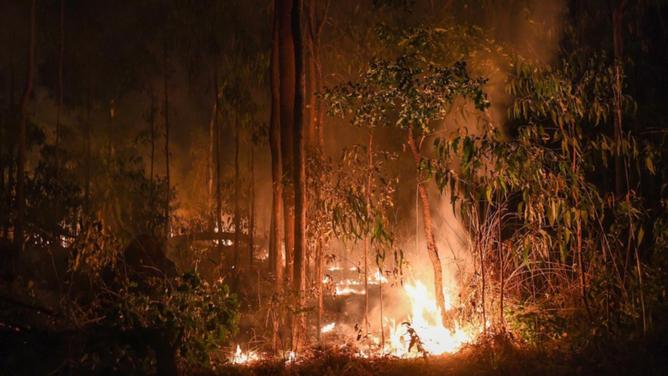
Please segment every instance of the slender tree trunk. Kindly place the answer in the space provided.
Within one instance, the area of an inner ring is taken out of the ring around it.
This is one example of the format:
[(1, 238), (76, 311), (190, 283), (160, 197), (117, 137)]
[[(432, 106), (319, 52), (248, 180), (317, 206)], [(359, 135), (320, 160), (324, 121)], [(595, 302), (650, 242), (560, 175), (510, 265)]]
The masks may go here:
[[(281, 80), (280, 76), (281, 72), (279, 54), (280, 37), (279, 32), (279, 13), (280, 1), (276, 0), (274, 6), (273, 29), (271, 59), (271, 95), (272, 93), (270, 128), (269, 137), (271, 156), (272, 194), (271, 240), (270, 249), (270, 267), (275, 279), (274, 285), (275, 289), (274, 293), (275, 301), (280, 301), (283, 291), (283, 271), (284, 263), (282, 246), (283, 242), (283, 179), (281, 148)], [(279, 326), (283, 310), (281, 306), (273, 315), (272, 330), (272, 349), (276, 354), (279, 349)]]
[[(217, 104), (216, 105), (216, 112), (213, 118), (213, 127), (215, 143), (215, 195), (216, 203), (214, 224), (218, 232), (223, 232), (222, 210), (223, 212), (222, 203), (222, 138), (223, 134), (222, 129), (222, 124), (218, 120), (220, 110)], [(214, 67), (214, 91), (216, 94), (216, 103), (219, 99), (219, 95), (220, 95), (217, 78), (216, 70)], [(219, 240), (217, 244), (219, 248), (223, 243)]]
[(163, 70), (164, 108), (165, 141), (165, 147), (164, 151), (165, 155), (165, 174), (167, 194), (165, 206), (164, 210), (166, 223), (165, 226), (166, 230), (165, 234), (167, 241), (171, 235), (170, 218), (170, 195), (171, 187), (170, 164), (170, 135), (169, 112), (169, 86), (168, 82), (169, 78), (168, 73), (168, 65), (167, 42), (165, 41), (163, 53)]
[(91, 180), (91, 130), (92, 126), (91, 121), (91, 108), (90, 89), (88, 89), (86, 96), (86, 110), (85, 133), (85, 146), (84, 144), (85, 152), (85, 172), (84, 195), (84, 225), (86, 225), (86, 218), (90, 213)]
[(58, 75), (58, 88), (59, 92), (57, 109), (56, 114), (55, 148), (56, 171), (60, 171), (60, 152), (61, 130), (61, 115), (63, 104), (63, 77), (64, 55), (64, 4), (65, 0), (60, 0), (60, 19), (59, 52)]
[(155, 119), (156, 109), (155, 96), (153, 92), (153, 88), (151, 88), (150, 96), (151, 100), (149, 116), (150, 128), (150, 203), (152, 211), (155, 207), (155, 185), (154, 181), (155, 171), (155, 144), (156, 138)]
[(25, 171), (27, 148), (26, 131), (28, 119), (28, 104), (33, 87), (35, 64), (36, 24), (36, 0), (33, 0), (31, 4), (30, 17), (29, 45), (26, 83), (21, 101), (21, 112), (18, 136), (17, 180), (16, 183), (16, 217), (14, 238), (15, 248), (17, 252), (22, 253), (24, 245), (24, 231), (26, 204), (25, 187)]
[(316, 317), (317, 337), (318, 342), (322, 341), (321, 340), (321, 333), (324, 303), (323, 300), (323, 269), (324, 265), (323, 260), (323, 247), (322, 240), (319, 238), (316, 247), (315, 268), (317, 311)]
[(292, 26), (295, 50), (295, 73), (294, 130), (294, 175), (295, 197), (295, 210), (294, 279), (294, 289), (296, 293), (296, 299), (300, 312), (296, 317), (297, 321), (292, 327), (293, 333), (293, 351), (298, 351), (301, 347), (302, 337), (305, 330), (305, 315), (301, 312), (305, 305), (306, 238), (306, 208), (307, 202), (306, 193), (306, 176), (304, 124), (305, 75), (304, 62), (304, 40), (302, 26), (303, 0), (294, 0), (292, 11)]
[(235, 113), (235, 144), (234, 167), (235, 174), (234, 187), (234, 243), (233, 248), (234, 256), (233, 266), (237, 273), (240, 266), (240, 249), (239, 245), (241, 237), (241, 224), (240, 201), (240, 171), (239, 160), (240, 138), (240, 126), (238, 118), (238, 114)]
[[(4, 198), (7, 210), (8, 211), (2, 214), (3, 224), (3, 238), (7, 239), (10, 225), (10, 212), (12, 209), (12, 193), (15, 182), (15, 176), (13, 170), (14, 162), (15, 146), (8, 140), (3, 138), (2, 143), (6, 145), (7, 157), (7, 183), (5, 187), (3, 200)], [(15, 100), (15, 67), (13, 61), (9, 65), (10, 72), (8, 92), (8, 96), (7, 121), (8, 125), (14, 125), (16, 120), (15, 111), (16, 107)], [(9, 132), (9, 126), (6, 131)]]
[(251, 143), (250, 149), (249, 168), (250, 173), (249, 206), (249, 214), (248, 237), (249, 265), (251, 269), (253, 268), (254, 258), (254, 240), (255, 218), (255, 180), (254, 157), (254, 147)]
[(209, 154), (207, 160), (207, 192), (208, 196), (207, 203), (207, 214), (209, 222), (209, 228), (213, 231), (216, 225), (216, 217), (214, 207), (214, 167), (216, 164), (216, 134), (215, 130), (216, 126), (216, 121), (218, 110), (217, 106), (218, 98), (217, 85), (216, 62), (214, 61), (213, 65), (214, 65), (212, 77), (213, 93), (213, 101), (210, 121), (209, 124)]
[[(369, 232), (371, 228), (365, 232), (364, 245), (364, 289), (365, 293), (364, 310), (365, 318), (364, 316), (366, 334), (368, 334), (369, 327), (368, 316), (369, 303), (368, 300), (368, 261), (370, 246)], [(366, 188), (366, 210), (367, 216), (371, 216), (371, 200), (372, 180), (371, 175), (373, 168), (373, 134), (369, 130), (368, 151), (368, 166)]]
[[(452, 324), (448, 318), (445, 305), (445, 299), (443, 291), (443, 274), (442, 267), (437, 247), (433, 233), (432, 220), (428, 195), (424, 183), (418, 181), (417, 188), (419, 197), (422, 204), (422, 210), (423, 224), (427, 245), (427, 249), (434, 273), (434, 290), (437, 305), (441, 313), (442, 324), (446, 327), (451, 328)], [(419, 167), (421, 160), (420, 152), (414, 138), (412, 129), (409, 128), (408, 135), (408, 144), (412, 152), (416, 164), (416, 168)]]
[(279, 24), (279, 45), (280, 95), (281, 159), (283, 170), (283, 194), (284, 228), (286, 263), (285, 277), (286, 286), (291, 289), (294, 265), (295, 221), (294, 160), (294, 148), (295, 82), (295, 57), (292, 24), (292, 13), (293, 0), (278, 0)]
[(504, 302), (504, 286), (505, 282), (504, 269), (504, 259), (502, 237), (502, 223), (503, 213), (502, 209), (501, 200), (499, 200), (498, 214), (497, 235), (497, 244), (499, 263), (499, 277), (500, 281), (499, 302), (499, 315), (500, 325), (501, 329), (505, 331)]

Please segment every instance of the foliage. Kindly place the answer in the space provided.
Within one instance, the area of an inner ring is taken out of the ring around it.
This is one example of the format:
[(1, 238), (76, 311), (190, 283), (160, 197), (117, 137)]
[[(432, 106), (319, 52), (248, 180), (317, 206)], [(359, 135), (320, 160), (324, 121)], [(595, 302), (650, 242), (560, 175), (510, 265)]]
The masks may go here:
[(106, 325), (121, 332), (159, 331), (161, 339), (174, 345), (178, 350), (178, 354), (187, 365), (211, 366), (217, 359), (214, 352), (219, 351), (236, 329), (238, 318), (237, 312), (238, 306), (236, 298), (230, 294), (228, 286), (220, 280), (211, 283), (201, 280), (197, 274), (185, 274), (175, 278), (153, 278), (141, 283), (129, 282), (113, 293), (109, 291), (98, 303), (103, 310), (102, 314), (106, 317)]

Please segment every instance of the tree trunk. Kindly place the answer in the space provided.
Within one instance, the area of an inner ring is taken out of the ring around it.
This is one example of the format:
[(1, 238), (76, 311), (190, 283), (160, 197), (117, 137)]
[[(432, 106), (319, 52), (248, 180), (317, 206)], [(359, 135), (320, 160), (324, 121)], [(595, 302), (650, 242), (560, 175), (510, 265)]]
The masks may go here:
[[(422, 210), (423, 224), (427, 245), (427, 249), (434, 273), (434, 290), (437, 305), (441, 313), (442, 324), (448, 328), (452, 328), (452, 324), (448, 318), (445, 305), (445, 299), (443, 291), (443, 276), (442, 267), (437, 247), (433, 233), (432, 221), (429, 200), (427, 192), (423, 182), (418, 181), (417, 188), (419, 197), (422, 204)], [(421, 160), (420, 152), (414, 138), (412, 129), (408, 129), (408, 143), (414, 158), (416, 165), (416, 172)]]
[(279, 41), (280, 97), (281, 159), (283, 170), (283, 198), (285, 249), (286, 260), (285, 281), (287, 288), (291, 288), (294, 267), (295, 219), (294, 168), (294, 135), (295, 75), (295, 59), (291, 12), (294, 0), (278, 0), (277, 4), (279, 15)]
[(61, 115), (63, 104), (63, 77), (64, 55), (64, 0), (60, 0), (60, 19), (59, 52), (58, 75), (58, 91), (59, 89), (56, 117), (55, 144), (55, 155), (56, 171), (60, 171), (60, 152), (61, 130)]
[(306, 235), (306, 184), (304, 122), (305, 76), (303, 47), (304, 43), (302, 23), (303, 0), (294, 0), (292, 11), (292, 26), (294, 42), (295, 60), (295, 82), (294, 121), (294, 167), (295, 207), (294, 278), (294, 289), (299, 311), (296, 323), (292, 326), (293, 334), (292, 349), (297, 352), (301, 347), (302, 338), (305, 328), (305, 316), (303, 310), (305, 305)]
[(84, 146), (85, 150), (85, 171), (84, 194), (84, 220), (86, 220), (86, 216), (88, 216), (90, 212), (91, 181), (91, 131), (92, 126), (91, 121), (91, 108), (90, 89), (87, 89), (86, 98), (86, 110), (85, 133), (85, 142)]
[[(222, 147), (221, 149), (222, 141), (222, 124), (218, 121), (219, 111), (218, 102), (219, 90), (217, 78), (217, 71), (214, 67), (214, 90), (216, 97), (216, 112), (213, 117), (213, 128), (215, 143), (215, 197), (216, 203), (214, 223), (215, 227), (214, 228), (219, 232), (223, 232), (222, 223)], [(219, 249), (221, 245), (220, 240), (218, 243)]]
[(165, 167), (167, 196), (164, 210), (165, 214), (165, 234), (167, 241), (171, 235), (170, 220), (170, 193), (171, 189), (170, 164), (170, 154), (169, 150), (170, 136), (169, 113), (169, 104), (168, 65), (167, 44), (166, 40), (163, 51), (163, 71), (164, 99), (165, 146), (164, 150), (165, 156)]
[(240, 257), (240, 249), (239, 245), (241, 237), (241, 224), (240, 201), (240, 168), (239, 164), (240, 132), (240, 126), (238, 118), (238, 114), (235, 114), (235, 144), (234, 167), (235, 174), (234, 183), (234, 243), (233, 248), (234, 256), (233, 267), (238, 273)]
[(209, 154), (207, 160), (207, 213), (209, 224), (209, 228), (213, 231), (217, 223), (216, 209), (214, 209), (214, 166), (216, 166), (216, 148), (217, 142), (216, 133), (215, 129), (217, 124), (218, 101), (216, 63), (214, 59), (213, 66), (212, 82), (213, 90), (213, 101), (210, 121), (209, 124)]
[(155, 186), (154, 182), (155, 158), (155, 143), (156, 139), (155, 122), (156, 105), (155, 100), (155, 96), (153, 92), (153, 88), (151, 88), (150, 99), (151, 97), (151, 105), (149, 114), (150, 130), (150, 194), (150, 202), (151, 210), (155, 210)]
[(503, 213), (502, 209), (501, 200), (499, 199), (498, 209), (497, 238), (497, 246), (499, 262), (499, 277), (500, 281), (499, 300), (499, 324), (501, 329), (505, 332), (504, 302), (504, 284), (505, 286), (504, 259), (502, 237), (502, 223)]
[[(3, 238), (7, 240), (10, 226), (10, 213), (12, 206), (12, 192), (14, 188), (15, 180), (15, 176), (13, 172), (15, 147), (9, 140), (3, 138), (2, 143), (6, 146), (7, 156), (7, 183), (5, 186), (4, 195), (2, 199), (4, 199), (7, 211), (0, 216), (2, 218), (3, 234)], [(9, 126), (15, 124), (15, 85), (15, 70), (14, 63), (10, 61), (10, 72), (8, 92), (7, 125), (7, 132), (9, 132)]]
[(254, 240), (255, 218), (255, 180), (254, 157), (254, 145), (251, 144), (250, 147), (249, 170), (250, 171), (249, 208), (248, 242), (249, 260), (249, 266), (252, 270), (254, 261)]
[[(281, 89), (280, 82), (279, 49), (279, 1), (277, 0), (274, 6), (274, 14), (271, 59), (271, 95), (272, 93), (270, 128), (269, 137), (271, 156), (272, 190), (272, 206), (270, 255), (270, 268), (273, 273), (275, 292), (274, 296), (279, 299), (282, 294), (283, 268), (283, 253), (282, 249), (283, 237), (283, 194), (281, 148), (281, 106), (280, 93)], [(278, 312), (274, 313), (272, 327), (272, 349), (274, 353), (278, 352), (279, 325), (282, 310), (279, 306)]]
[(15, 249), (19, 253), (23, 251), (24, 243), (24, 228), (26, 204), (25, 187), (25, 171), (27, 148), (27, 139), (28, 104), (33, 87), (35, 64), (36, 26), (36, 0), (33, 0), (31, 4), (30, 17), (30, 24), (27, 72), (27, 77), (25, 86), (21, 101), (21, 113), (19, 126), (18, 139), (17, 173), (16, 190), (16, 217), (14, 237)]
[[(368, 309), (369, 305), (368, 300), (368, 260), (370, 244), (369, 233), (371, 231), (371, 227), (365, 232), (364, 245), (364, 292), (365, 290), (364, 310), (365, 318), (364, 316), (366, 334), (368, 334), (369, 325), (368, 318)], [(371, 214), (371, 198), (372, 180), (371, 175), (373, 168), (373, 134), (369, 130), (368, 151), (368, 166), (366, 188), (366, 211), (368, 218)]]

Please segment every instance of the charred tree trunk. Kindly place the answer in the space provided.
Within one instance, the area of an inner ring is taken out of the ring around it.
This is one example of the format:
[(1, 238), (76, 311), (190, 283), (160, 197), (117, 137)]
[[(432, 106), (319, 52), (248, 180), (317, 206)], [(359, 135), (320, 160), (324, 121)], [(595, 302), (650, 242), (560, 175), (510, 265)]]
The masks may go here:
[(293, 337), (292, 346), (294, 351), (298, 351), (301, 346), (302, 337), (305, 329), (305, 316), (303, 311), (305, 304), (306, 234), (306, 175), (304, 125), (305, 75), (304, 62), (304, 42), (302, 24), (303, 0), (294, 0), (292, 10), (292, 26), (294, 42), (295, 60), (295, 88), (294, 113), (294, 165), (295, 207), (294, 280), (294, 288), (299, 312), (296, 318), (296, 322), (292, 325)]
[(36, 0), (32, 0), (30, 11), (30, 20), (29, 43), (27, 67), (27, 76), (24, 91), (21, 100), (21, 111), (18, 136), (17, 174), (16, 189), (16, 217), (14, 237), (15, 250), (22, 253), (24, 245), (24, 231), (26, 206), (25, 185), (25, 171), (27, 148), (27, 140), (28, 104), (33, 87), (35, 64), (36, 26)]
[[(270, 244), (270, 268), (275, 279), (275, 301), (279, 300), (282, 294), (283, 268), (283, 253), (282, 249), (283, 239), (283, 193), (281, 149), (281, 102), (280, 95), (281, 89), (280, 85), (279, 36), (279, 1), (277, 0), (274, 6), (274, 15), (271, 60), (271, 113), (269, 139), (271, 154), (272, 194), (272, 208)], [(272, 331), (272, 350), (276, 353), (279, 347), (278, 343), (280, 319), (282, 308), (273, 314)]]
[[(434, 273), (434, 291), (437, 305), (441, 313), (442, 324), (446, 327), (451, 328), (452, 324), (448, 318), (445, 305), (445, 299), (443, 291), (443, 276), (442, 267), (438, 251), (433, 232), (432, 221), (429, 199), (426, 188), (423, 182), (418, 181), (417, 187), (419, 199), (422, 204), (422, 210), (423, 224), (427, 245), (427, 249)], [(416, 165), (416, 172), (418, 168), (421, 161), (421, 157), (419, 147), (416, 143), (414, 138), (412, 129), (408, 129), (408, 143), (414, 158)]]

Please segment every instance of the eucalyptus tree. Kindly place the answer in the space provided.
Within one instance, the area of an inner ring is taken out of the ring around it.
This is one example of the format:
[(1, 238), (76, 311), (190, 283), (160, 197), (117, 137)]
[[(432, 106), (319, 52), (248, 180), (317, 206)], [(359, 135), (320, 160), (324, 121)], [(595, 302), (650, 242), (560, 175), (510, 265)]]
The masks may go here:
[[(452, 64), (443, 63), (431, 59), (428, 48), (442, 31), (421, 28), (409, 30), (404, 35), (398, 35), (400, 50), (395, 58), (375, 59), (357, 81), (341, 85), (327, 90), (324, 97), (330, 101), (330, 110), (334, 115), (349, 116), (353, 124), (366, 127), (389, 126), (397, 127), (405, 131), (407, 143), (410, 149), (419, 178), (417, 188), (422, 207), (422, 214), (427, 245), (427, 252), (432, 264), (434, 275), (434, 292), (444, 325), (451, 327), (452, 323), (447, 317), (443, 287), (443, 272), (439, 253), (434, 236), (429, 198), (426, 190), (427, 176), (422, 174), (424, 163), (421, 144), (421, 140), (433, 132), (438, 122), (444, 120), (448, 115), (456, 100), (463, 98), (470, 101), (478, 110), (482, 111), (489, 106), (483, 88), (485, 79), (471, 77), (465, 62), (459, 61)], [(381, 36), (392, 38), (388, 33)]]

